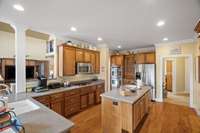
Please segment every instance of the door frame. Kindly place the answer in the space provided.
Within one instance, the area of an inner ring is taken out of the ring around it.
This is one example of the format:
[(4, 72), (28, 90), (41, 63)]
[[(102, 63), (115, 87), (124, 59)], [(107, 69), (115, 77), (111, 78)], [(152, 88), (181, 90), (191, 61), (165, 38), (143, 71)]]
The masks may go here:
[(193, 88), (194, 90), (193, 86), (194, 88), (194, 75), (193, 77), (194, 73), (193, 75), (194, 71), (194, 66), (193, 55), (191, 54), (181, 54), (179, 55), (170, 55), (160, 56), (160, 67), (161, 69), (159, 74), (161, 78), (161, 80), (159, 84), (159, 88), (161, 88), (160, 95), (161, 96), (159, 100), (159, 101), (163, 102), (163, 88), (164, 76), (163, 76), (165, 71), (164, 70), (164, 58), (168, 58), (169, 56), (169, 58), (182, 57), (187, 57), (188, 59), (188, 61), (190, 64), (188, 68), (191, 72), (192, 71), (189, 76), (190, 76), (190, 84), (189, 99), (189, 105), (190, 107), (194, 107), (194, 103), (193, 99), (194, 93)]

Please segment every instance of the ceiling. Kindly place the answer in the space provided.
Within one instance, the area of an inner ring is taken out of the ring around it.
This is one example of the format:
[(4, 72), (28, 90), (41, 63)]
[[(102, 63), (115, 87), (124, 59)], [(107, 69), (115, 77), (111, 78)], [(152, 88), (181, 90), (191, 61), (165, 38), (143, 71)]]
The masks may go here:
[[(177, 41), (186, 39), (190, 39), (194, 37), (194, 27), (200, 17), (200, 0), (58, 0), (0, 0), (0, 20), (8, 20), (13, 22), (27, 25), (31, 28), (63, 36), (75, 38), (96, 44), (101, 43), (107, 43), (111, 49), (117, 49), (117, 45), (121, 45), (123, 49), (129, 49), (152, 46), (157, 43), (161, 43), (163, 38), (166, 37), (170, 39), (167, 41)], [(19, 3), (25, 8), (24, 12), (15, 11), (12, 6)], [(164, 20), (166, 24), (162, 27), (157, 27), (156, 24), (159, 20)], [(69, 31), (71, 26), (78, 28), (76, 32)], [(103, 41), (98, 43), (97, 37), (102, 37)]]

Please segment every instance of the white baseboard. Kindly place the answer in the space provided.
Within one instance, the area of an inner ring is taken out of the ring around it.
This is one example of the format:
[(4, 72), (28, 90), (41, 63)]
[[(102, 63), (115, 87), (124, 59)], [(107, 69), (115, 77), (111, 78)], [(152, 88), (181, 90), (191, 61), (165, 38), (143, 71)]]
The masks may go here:
[(158, 102), (163, 102), (163, 99), (161, 98), (156, 98), (155, 101)]
[(194, 106), (193, 108), (194, 108), (198, 116), (200, 116), (200, 109), (198, 107)]

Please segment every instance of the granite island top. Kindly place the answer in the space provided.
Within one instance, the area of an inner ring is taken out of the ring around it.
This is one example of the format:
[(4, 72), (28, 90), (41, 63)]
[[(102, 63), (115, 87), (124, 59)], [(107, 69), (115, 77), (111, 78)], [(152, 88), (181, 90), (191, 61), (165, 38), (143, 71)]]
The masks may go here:
[(96, 85), (105, 82), (102, 80), (96, 80), (98, 81), (93, 81), (91, 84), (79, 86), (76, 86), (64, 88), (55, 89), (44, 92), (38, 93), (33, 92), (27, 93), (22, 93), (14, 94), (10, 95), (8, 101), (9, 103), (12, 102), (20, 101), (28, 99), (32, 102), (40, 107), (39, 109), (25, 113), (21, 114), (17, 116), (25, 127), (26, 133), (68, 133), (68, 132), (74, 125), (74, 123), (60, 115), (48, 108), (42, 104), (33, 99), (33, 97), (35, 97), (47, 95), (55, 93), (63, 92), (69, 90), (77, 89), (81, 87)]
[(130, 94), (132, 95), (128, 96), (124, 96), (120, 95), (120, 90), (118, 89), (114, 89), (110, 91), (104, 93), (100, 96), (116, 101), (121, 102), (126, 102), (132, 104), (133, 104), (147, 92), (151, 89), (149, 86), (143, 86), (143, 88), (142, 86), (140, 90), (139, 88), (136, 92)]

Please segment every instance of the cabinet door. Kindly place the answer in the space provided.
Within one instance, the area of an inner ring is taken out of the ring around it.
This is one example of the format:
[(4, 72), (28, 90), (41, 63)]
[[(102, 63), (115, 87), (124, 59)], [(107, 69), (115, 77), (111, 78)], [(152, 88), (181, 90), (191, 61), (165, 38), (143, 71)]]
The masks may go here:
[(96, 61), (96, 56), (94, 52), (91, 52), (90, 55), (90, 60), (92, 61), (90, 61), (92, 65), (92, 72), (95, 73), (96, 69), (95, 71)]
[(132, 79), (133, 81), (134, 75), (134, 66), (135, 60), (134, 59), (134, 55), (127, 55), (129, 56), (125, 56), (125, 65), (124, 69), (125, 67), (124, 71), (125, 75), (125, 79)]
[(76, 52), (75, 48), (71, 47), (64, 47), (63, 56), (63, 74), (64, 76), (71, 75), (75, 75), (75, 61), (76, 57), (75, 56)]
[(155, 64), (155, 53), (146, 53), (145, 57), (146, 55), (146, 61), (144, 61), (148, 64)]
[(124, 64), (124, 60), (122, 55), (117, 56), (115, 57), (116, 59), (116, 65), (121, 66), (125, 65)]
[(136, 54), (135, 56), (135, 60), (136, 64), (145, 64), (145, 54), (141, 53), (140, 54)]
[(134, 104), (134, 129), (136, 129), (136, 128), (139, 123), (141, 119), (141, 111), (140, 104), (140, 100), (138, 101)]
[(91, 60), (90, 51), (85, 50), (84, 55), (84, 61), (87, 62), (91, 62)]
[(111, 65), (116, 65), (116, 56), (111, 56)]
[(61, 115), (63, 115), (64, 109), (64, 102), (62, 101), (58, 101), (56, 102), (52, 102), (51, 105), (51, 109)]
[(100, 73), (100, 53), (98, 52), (96, 52), (96, 59), (95, 64), (96, 62), (95, 67), (95, 73)]
[(88, 106), (88, 94), (84, 94), (86, 95), (81, 95), (81, 109), (87, 108)]
[(95, 97), (94, 92), (90, 92), (88, 98), (89, 96), (88, 101), (89, 106), (90, 105), (94, 105), (95, 101), (94, 103), (95, 99)]
[(76, 62), (84, 62), (84, 50), (82, 49), (76, 49)]

